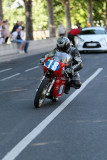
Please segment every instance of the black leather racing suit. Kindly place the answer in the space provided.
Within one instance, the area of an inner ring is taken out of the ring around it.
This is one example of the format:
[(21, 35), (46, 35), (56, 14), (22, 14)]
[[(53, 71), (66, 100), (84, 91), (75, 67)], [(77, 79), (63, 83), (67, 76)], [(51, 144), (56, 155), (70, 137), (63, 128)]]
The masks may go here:
[(81, 87), (80, 76), (78, 71), (80, 71), (83, 67), (82, 60), (79, 52), (76, 48), (72, 47), (70, 47), (70, 49), (68, 53), (71, 54), (73, 60), (72, 67), (73, 71), (74, 69), (74, 73), (73, 77), (71, 77), (70, 85), (75, 88), (77, 89)]

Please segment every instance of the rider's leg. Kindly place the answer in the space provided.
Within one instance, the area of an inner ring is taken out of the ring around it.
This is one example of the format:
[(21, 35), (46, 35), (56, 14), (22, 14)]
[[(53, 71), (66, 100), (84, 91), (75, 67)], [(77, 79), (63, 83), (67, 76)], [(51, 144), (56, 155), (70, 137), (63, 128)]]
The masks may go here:
[(78, 89), (80, 88), (82, 84), (80, 80), (80, 77), (79, 72), (75, 72), (75, 73), (70, 82), (70, 86), (75, 88)]
[(80, 77), (79, 72), (75, 72), (74, 75), (68, 83), (67, 81), (65, 88), (64, 93), (68, 94), (70, 90), (70, 87), (72, 87), (76, 89), (79, 89), (80, 88), (82, 84), (80, 80)]

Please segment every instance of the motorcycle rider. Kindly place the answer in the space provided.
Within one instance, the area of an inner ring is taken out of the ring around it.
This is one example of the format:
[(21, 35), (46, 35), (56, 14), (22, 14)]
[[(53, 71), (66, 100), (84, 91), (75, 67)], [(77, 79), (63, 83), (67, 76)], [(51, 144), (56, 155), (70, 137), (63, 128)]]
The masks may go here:
[[(68, 74), (70, 78), (70, 81), (67, 82), (65, 88), (64, 93), (68, 94), (70, 89), (70, 87), (74, 87), (75, 89), (79, 89), (81, 86), (80, 76), (78, 71), (81, 69), (82, 69), (83, 66), (80, 54), (78, 50), (70, 45), (70, 40), (66, 37), (61, 37), (57, 39), (57, 41), (56, 48), (50, 53), (54, 53), (52, 54), (55, 55), (56, 51), (65, 52), (68, 54), (70, 54), (72, 58), (72, 63), (71, 65), (72, 67), (67, 68), (66, 71)], [(40, 62), (42, 62), (42, 64), (47, 56), (46, 57), (41, 59)]]

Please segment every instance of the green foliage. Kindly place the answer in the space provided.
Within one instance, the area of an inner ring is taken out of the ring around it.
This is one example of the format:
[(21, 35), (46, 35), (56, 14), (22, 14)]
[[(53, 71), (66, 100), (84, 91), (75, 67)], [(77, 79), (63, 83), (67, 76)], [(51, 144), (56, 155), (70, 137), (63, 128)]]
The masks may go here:
[(37, 0), (35, 1), (34, 1), (32, 9), (33, 19), (33, 26), (34, 30), (37, 29), (44, 29), (48, 28), (48, 17), (47, 6), (47, 2), (44, 0)]
[[(47, 0), (32, 0), (32, 8), (33, 26), (34, 30), (39, 29), (47, 29), (48, 27), (48, 19), (47, 4)], [(78, 21), (79, 22), (80, 22), (82, 26), (83, 27), (87, 26), (87, 1), (85, 0), (69, 0), (70, 2), (70, 9), (72, 26), (76, 25)], [(16, 1), (14, 0), (3, 0), (3, 7), (4, 19), (8, 19), (9, 20), (10, 28), (12, 28), (14, 23), (18, 20), (25, 22), (25, 7), (20, 5), (16, 8), (11, 8), (12, 4)], [(103, 20), (105, 23), (105, 0), (93, 0), (93, 21), (98, 21)], [(61, 0), (53, 0), (54, 13), (56, 29), (57, 28), (61, 20), (62, 21), (66, 27), (66, 23), (64, 6), (61, 2)]]
[(16, 22), (18, 19), (18, 21), (22, 21), (25, 22), (25, 8), (23, 6), (19, 6), (16, 10), (16, 8), (12, 8), (12, 4), (14, 3), (14, 0), (3, 0), (3, 8), (4, 20), (7, 19), (8, 19), (8, 21), (10, 26), (10, 30), (11, 30), (13, 26)]
[(74, 26), (78, 23), (76, 22), (80, 22), (82, 27), (85, 27), (87, 24), (87, 4), (85, 0), (80, 0), (82, 1), (78, 0), (70, 0), (70, 10), (71, 16), (72, 26)]
[(63, 24), (66, 25), (65, 15), (64, 6), (59, 0), (55, 0), (53, 1), (54, 13), (55, 21), (56, 29), (58, 27), (61, 21), (63, 21)]
[[(102, 19), (104, 24), (105, 24), (105, 2), (101, 0), (96, 1), (98, 0), (94, 0), (93, 3), (93, 21), (96, 22), (100, 21), (99, 22), (100, 26), (101, 24)], [(95, 23), (95, 24), (96, 24), (97, 23)]]

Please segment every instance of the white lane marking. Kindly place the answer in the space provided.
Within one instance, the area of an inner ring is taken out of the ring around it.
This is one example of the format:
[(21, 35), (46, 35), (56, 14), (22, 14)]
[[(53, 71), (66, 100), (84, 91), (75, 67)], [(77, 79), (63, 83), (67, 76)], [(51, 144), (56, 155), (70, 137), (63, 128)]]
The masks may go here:
[(19, 73), (12, 75), (3, 79), (0, 80), (0, 81), (4, 81), (8, 79), (12, 78), (21, 74), (22, 73)]
[(50, 123), (55, 117), (57, 117), (58, 114), (65, 109), (70, 102), (86, 87), (99, 73), (103, 70), (103, 68), (99, 68), (96, 72), (83, 83), (80, 89), (77, 90), (66, 99), (60, 106), (56, 109), (47, 117), (36, 127), (25, 137), (9, 152), (8, 152), (2, 160), (14, 160), (27, 146), (27, 145), (31, 143), (31, 141), (35, 139)]
[(34, 67), (26, 70), (24, 71), (27, 72), (37, 68), (39, 68), (39, 66)]
[(7, 71), (12, 69), (13, 68), (10, 68), (2, 70), (1, 69), (0, 73)]

